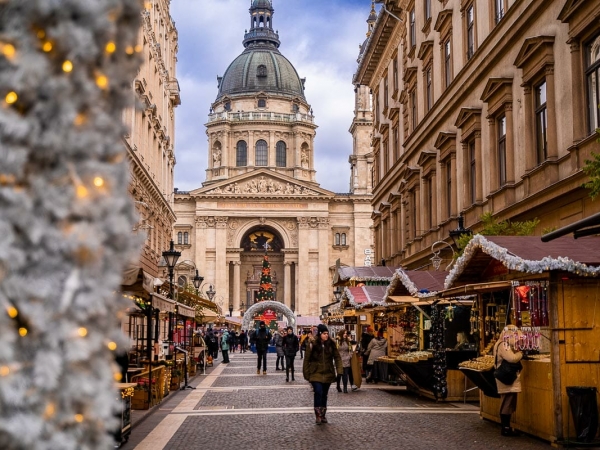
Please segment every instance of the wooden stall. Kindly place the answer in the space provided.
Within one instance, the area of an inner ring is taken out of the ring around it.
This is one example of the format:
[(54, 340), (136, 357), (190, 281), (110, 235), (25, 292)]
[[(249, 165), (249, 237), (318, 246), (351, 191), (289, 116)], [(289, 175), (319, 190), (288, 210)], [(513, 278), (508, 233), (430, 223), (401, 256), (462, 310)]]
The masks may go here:
[[(481, 299), (483, 295), (496, 292), (498, 297), (509, 294), (505, 321), (539, 334), (539, 351), (533, 351), (533, 360), (524, 360), (521, 375), (522, 391), (519, 395), (517, 410), (512, 419), (515, 428), (554, 443), (571, 442), (577, 439), (576, 427), (571, 414), (569, 397), (567, 393), (569, 387), (583, 387), (596, 396), (596, 409), (600, 399), (596, 390), (600, 383), (600, 237), (586, 237), (578, 239), (563, 237), (549, 243), (542, 243), (539, 237), (487, 237), (475, 235), (446, 279), (446, 289), (441, 296), (476, 294)], [(500, 399), (481, 393), (481, 417), (499, 422)], [(485, 312), (481, 308), (479, 329), (484, 328)], [(520, 298), (522, 286), (530, 289), (525, 296)], [(481, 350), (486, 342), (482, 338)]]

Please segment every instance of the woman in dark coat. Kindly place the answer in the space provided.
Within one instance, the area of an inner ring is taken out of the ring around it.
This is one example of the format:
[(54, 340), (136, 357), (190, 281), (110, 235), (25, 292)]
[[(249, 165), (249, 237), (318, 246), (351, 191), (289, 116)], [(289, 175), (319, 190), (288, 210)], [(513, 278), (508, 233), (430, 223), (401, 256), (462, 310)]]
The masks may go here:
[(292, 381), (295, 381), (294, 374), (295, 371), (294, 366), (294, 360), (297, 353), (299, 349), (299, 340), (297, 336), (293, 333), (293, 328), (289, 325), (286, 330), (287, 334), (283, 338), (282, 347), (285, 355), (286, 365), (286, 382), (289, 382), (290, 369), (291, 373)]
[(307, 346), (303, 366), (303, 375), (306, 380), (310, 382), (313, 387), (314, 393), (314, 408), (316, 419), (316, 424), (328, 423), (326, 417), (328, 392), (330, 387), (336, 380), (336, 374), (340, 374), (344, 371), (341, 357), (334, 341), (329, 336), (328, 328), (321, 323), (317, 328), (317, 336)]

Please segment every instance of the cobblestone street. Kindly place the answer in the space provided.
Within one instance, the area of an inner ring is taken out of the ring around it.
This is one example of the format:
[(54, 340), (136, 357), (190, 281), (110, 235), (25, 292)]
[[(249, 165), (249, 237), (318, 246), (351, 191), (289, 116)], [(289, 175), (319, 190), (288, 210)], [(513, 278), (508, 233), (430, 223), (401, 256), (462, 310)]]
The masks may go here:
[(250, 449), (269, 448), (346, 450), (360, 448), (460, 449), (550, 449), (550, 444), (526, 435), (514, 438), (500, 437), (498, 425), (480, 419), (477, 406), (463, 403), (438, 403), (418, 397), (400, 387), (382, 385), (364, 385), (360, 390), (346, 394), (337, 392), (334, 385), (329, 393), (328, 425), (315, 426), (312, 408), (312, 391), (301, 375), (302, 360), (296, 359), (296, 382), (285, 383), (285, 372), (275, 371), (275, 355), (269, 354), (267, 375), (255, 375), (256, 356), (251, 353), (241, 354), (235, 353), (230, 356), (231, 363), (226, 365), (216, 361), (214, 367), (207, 368), (207, 374), (197, 376), (189, 383), (197, 389), (172, 392), (157, 410), (136, 421), (128, 443), (123, 446), (123, 450), (183, 450), (211, 448), (239, 448)]

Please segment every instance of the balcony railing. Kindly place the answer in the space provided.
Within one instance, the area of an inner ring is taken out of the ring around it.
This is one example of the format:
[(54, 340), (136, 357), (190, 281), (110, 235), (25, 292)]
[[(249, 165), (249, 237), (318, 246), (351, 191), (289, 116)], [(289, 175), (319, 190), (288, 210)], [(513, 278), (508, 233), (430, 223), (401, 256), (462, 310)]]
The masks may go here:
[(213, 113), (209, 115), (209, 123), (220, 121), (229, 121), (233, 122), (250, 121), (265, 121), (292, 122), (314, 123), (314, 116), (311, 115), (298, 113), (294, 114), (286, 114), (270, 112), (219, 112), (217, 113)]

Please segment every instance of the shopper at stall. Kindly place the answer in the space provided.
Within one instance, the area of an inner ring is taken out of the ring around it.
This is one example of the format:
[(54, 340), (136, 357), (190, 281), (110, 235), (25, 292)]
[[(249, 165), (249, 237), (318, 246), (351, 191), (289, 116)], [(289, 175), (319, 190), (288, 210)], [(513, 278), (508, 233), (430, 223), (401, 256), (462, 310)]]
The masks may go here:
[[(516, 436), (515, 432), (510, 428), (511, 415), (516, 411), (517, 403), (517, 395), (521, 390), (520, 371), (517, 371), (516, 378), (512, 384), (505, 384), (496, 378), (496, 383), (498, 392), (501, 398), (500, 412), (501, 424), (501, 436)], [(503, 361), (515, 364), (520, 362), (523, 356), (522, 352), (518, 350), (516, 345), (520, 331), (515, 325), (507, 325), (502, 332), (497, 342), (494, 347), (495, 367), (497, 369), (501, 366)]]
[(315, 424), (328, 423), (326, 416), (327, 408), (327, 398), (329, 389), (331, 385), (336, 379), (336, 373), (342, 373), (343, 369), (342, 360), (334, 341), (329, 336), (329, 330), (323, 323), (317, 326), (317, 336), (307, 344), (306, 355), (303, 364), (303, 375), (306, 380), (310, 382), (313, 387), (314, 393), (314, 408), (316, 419)]
[(260, 374), (261, 363), (262, 361), (263, 374), (267, 374), (267, 355), (268, 351), (269, 343), (272, 337), (271, 333), (267, 330), (266, 325), (264, 321), (260, 321), (258, 330), (253, 333), (253, 342), (252, 342), (255, 346), (257, 354), (257, 374)]
[(293, 328), (289, 325), (286, 330), (286, 334), (283, 338), (282, 342), (282, 346), (285, 357), (286, 367), (285, 365), (286, 373), (286, 382), (289, 382), (290, 370), (291, 372), (291, 377), (292, 381), (295, 381), (294, 374), (294, 360), (297, 353), (299, 349), (299, 340), (297, 336), (293, 333)]
[(385, 356), (387, 352), (387, 339), (384, 338), (383, 330), (380, 329), (376, 335), (378, 336), (370, 341), (365, 354), (367, 358), (367, 374), (366, 379), (367, 383), (372, 382), (377, 383), (377, 378), (375, 373), (374, 375), (374, 364), (376, 360), (380, 357)]
[[(276, 363), (276, 371), (282, 371), (285, 369), (284, 364), (284, 359), (285, 355), (282, 347), (283, 341), (282, 331), (281, 330), (274, 333), (273, 342), (276, 349), (276, 356), (277, 354)], [(281, 370), (279, 366), (281, 362)]]
[(209, 329), (207, 336), (207, 344), (209, 356), (211, 356), (213, 360), (216, 360), (218, 356), (218, 339), (215, 331), (211, 329)]
[(352, 344), (347, 330), (343, 330), (338, 336), (337, 346), (342, 360), (343, 369), (343, 373), (338, 375), (336, 382), (337, 384), (337, 391), (342, 392), (340, 385), (341, 380), (343, 383), (343, 392), (348, 394), (348, 381), (350, 381), (351, 387), (354, 383), (351, 367), (353, 352)]
[(469, 347), (469, 341), (466, 333), (462, 331), (457, 333), (457, 342), (454, 348), (454, 350), (467, 350)]
[(374, 337), (373, 335), (373, 331), (372, 327), (368, 326), (365, 332), (362, 333), (360, 343), (360, 353), (362, 357), (362, 368), (363, 372), (367, 377), (367, 365), (368, 357), (365, 353), (367, 350), (369, 344)]

